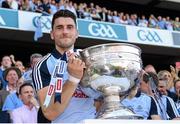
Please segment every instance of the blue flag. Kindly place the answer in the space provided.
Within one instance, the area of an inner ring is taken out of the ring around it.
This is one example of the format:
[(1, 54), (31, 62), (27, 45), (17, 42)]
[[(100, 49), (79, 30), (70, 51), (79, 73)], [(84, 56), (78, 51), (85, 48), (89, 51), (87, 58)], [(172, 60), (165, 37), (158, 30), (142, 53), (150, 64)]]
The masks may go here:
[(36, 28), (34, 35), (34, 41), (37, 41), (39, 37), (40, 39), (43, 35), (42, 30), (41, 22), (40, 18), (41, 18), (40, 16), (37, 20), (37, 21), (36, 25), (37, 23)]

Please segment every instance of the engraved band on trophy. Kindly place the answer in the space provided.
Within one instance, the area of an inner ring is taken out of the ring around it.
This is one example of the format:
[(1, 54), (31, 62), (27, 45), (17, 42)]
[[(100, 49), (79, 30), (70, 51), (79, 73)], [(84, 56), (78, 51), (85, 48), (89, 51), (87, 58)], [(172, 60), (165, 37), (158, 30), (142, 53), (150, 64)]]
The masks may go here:
[(97, 45), (90, 47), (86, 48), (80, 52), (80, 56), (83, 61), (84, 61), (86, 65), (86, 69), (85, 70), (84, 75), (80, 83), (82, 87), (86, 87), (90, 88), (95, 91), (101, 93), (104, 101), (103, 105), (98, 113), (97, 118), (100, 119), (142, 119), (142, 116), (136, 114), (128, 108), (120, 104), (121, 99), (120, 95), (121, 96), (127, 95), (127, 91), (131, 89), (132, 87), (136, 85), (135, 81), (140, 73), (142, 69), (141, 51), (140, 48), (134, 45), (122, 43), (110, 43), (106, 44)]

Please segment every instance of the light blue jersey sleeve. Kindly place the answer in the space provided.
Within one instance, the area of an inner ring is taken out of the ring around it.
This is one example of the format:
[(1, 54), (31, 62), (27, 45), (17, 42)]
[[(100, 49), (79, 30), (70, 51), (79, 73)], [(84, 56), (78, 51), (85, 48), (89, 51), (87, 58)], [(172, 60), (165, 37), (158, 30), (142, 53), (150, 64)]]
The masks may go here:
[(17, 108), (22, 106), (23, 104), (23, 102), (17, 97), (16, 93), (11, 93), (13, 94), (10, 94), (7, 96), (5, 101), (3, 105), (2, 111), (8, 111), (6, 110), (10, 111)]

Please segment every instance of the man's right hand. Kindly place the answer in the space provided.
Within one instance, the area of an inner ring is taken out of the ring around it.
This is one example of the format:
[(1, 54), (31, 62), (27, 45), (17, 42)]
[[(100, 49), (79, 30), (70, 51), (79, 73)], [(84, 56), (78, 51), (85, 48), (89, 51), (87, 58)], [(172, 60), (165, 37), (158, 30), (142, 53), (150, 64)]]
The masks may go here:
[(85, 64), (81, 59), (77, 58), (76, 59), (74, 54), (71, 54), (67, 57), (69, 57), (68, 62), (67, 69), (69, 74), (74, 77), (80, 79), (82, 78), (84, 69), (85, 68)]

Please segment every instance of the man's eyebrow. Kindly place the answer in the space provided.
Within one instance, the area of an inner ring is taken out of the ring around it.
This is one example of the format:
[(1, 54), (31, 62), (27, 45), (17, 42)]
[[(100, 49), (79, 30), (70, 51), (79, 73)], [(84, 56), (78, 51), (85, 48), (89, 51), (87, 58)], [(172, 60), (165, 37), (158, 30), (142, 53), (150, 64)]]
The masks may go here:
[[(60, 24), (58, 25), (54, 26), (56, 27), (63, 27), (64, 25)], [(65, 26), (71, 26), (75, 27), (76, 26), (72, 24), (69, 24), (65, 25)]]

